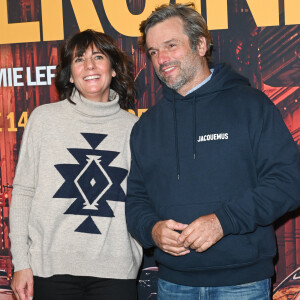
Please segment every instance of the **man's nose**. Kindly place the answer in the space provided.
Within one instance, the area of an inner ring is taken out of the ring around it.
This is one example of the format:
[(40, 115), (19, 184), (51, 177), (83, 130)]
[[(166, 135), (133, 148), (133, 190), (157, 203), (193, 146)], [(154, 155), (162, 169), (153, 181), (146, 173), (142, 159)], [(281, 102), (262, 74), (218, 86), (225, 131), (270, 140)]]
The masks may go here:
[(161, 65), (169, 61), (169, 55), (167, 51), (165, 50), (160, 50), (158, 53), (158, 63)]

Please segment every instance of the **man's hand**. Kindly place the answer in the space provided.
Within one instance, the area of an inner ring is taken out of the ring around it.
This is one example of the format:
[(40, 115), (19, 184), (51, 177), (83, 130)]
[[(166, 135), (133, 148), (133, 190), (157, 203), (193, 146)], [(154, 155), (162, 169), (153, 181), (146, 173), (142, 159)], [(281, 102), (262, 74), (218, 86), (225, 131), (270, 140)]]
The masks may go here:
[(195, 220), (184, 229), (180, 235), (178, 239), (178, 245), (183, 246), (186, 248), (190, 247), (198, 252), (203, 252), (205, 251), (217, 242), (224, 236), (222, 227), (216, 215), (214, 214), (210, 214), (200, 217)]
[(33, 275), (32, 271), (29, 267), (28, 269), (26, 269), (15, 272), (11, 283), (11, 287), (17, 299), (18, 300), (32, 300), (33, 296)]
[(179, 245), (177, 241), (181, 233), (179, 233), (174, 230), (182, 231), (188, 226), (185, 224), (179, 223), (173, 220), (166, 220), (164, 221), (160, 221), (155, 224), (152, 230), (152, 236), (155, 243), (161, 250), (165, 252), (174, 256), (182, 256), (190, 252), (190, 251), (183, 246)]

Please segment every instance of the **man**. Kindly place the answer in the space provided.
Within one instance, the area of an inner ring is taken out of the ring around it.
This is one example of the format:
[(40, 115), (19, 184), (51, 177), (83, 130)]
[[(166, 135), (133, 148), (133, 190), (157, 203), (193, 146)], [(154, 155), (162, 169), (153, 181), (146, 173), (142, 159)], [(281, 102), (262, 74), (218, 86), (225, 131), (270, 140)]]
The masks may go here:
[(300, 202), (300, 179), (297, 148), (277, 109), (263, 93), (250, 87), (248, 81), (225, 65), (216, 66), (210, 70), (208, 66), (211, 52), (211, 39), (204, 19), (190, 6), (176, 4), (160, 6), (139, 26), (143, 36), (142, 42), (152, 61), (155, 71), (162, 82), (164, 99), (142, 116), (133, 129), (131, 139), (132, 163), (128, 183), (128, 193), (126, 207), (128, 230), (146, 248), (155, 246), (155, 258), (159, 265), (158, 299), (270, 299), (270, 278), (274, 272), (273, 259), (276, 253), (276, 245), (272, 223), (283, 214), (298, 207)]

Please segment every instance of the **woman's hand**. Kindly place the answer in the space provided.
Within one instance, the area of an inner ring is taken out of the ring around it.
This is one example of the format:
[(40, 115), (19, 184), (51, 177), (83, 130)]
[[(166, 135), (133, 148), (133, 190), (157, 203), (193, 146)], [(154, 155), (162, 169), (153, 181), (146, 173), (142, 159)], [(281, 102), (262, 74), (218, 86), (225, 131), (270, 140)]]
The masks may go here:
[(18, 300), (32, 300), (33, 298), (33, 275), (32, 271), (29, 267), (28, 269), (26, 269), (15, 272), (11, 283), (11, 287), (17, 299)]

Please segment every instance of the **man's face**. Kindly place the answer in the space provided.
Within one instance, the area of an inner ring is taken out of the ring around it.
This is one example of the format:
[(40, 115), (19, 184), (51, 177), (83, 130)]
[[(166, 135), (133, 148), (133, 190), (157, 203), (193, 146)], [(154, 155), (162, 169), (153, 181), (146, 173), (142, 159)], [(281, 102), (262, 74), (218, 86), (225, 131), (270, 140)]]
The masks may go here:
[(149, 28), (146, 37), (146, 41), (148, 52), (150, 56), (155, 70), (158, 76), (167, 86), (181, 94), (184, 95), (191, 89), (204, 80), (209, 74), (209, 70), (204, 57), (206, 50), (206, 43), (204, 38), (200, 38), (199, 44), (193, 52), (191, 48), (188, 36), (185, 34), (182, 20), (178, 17), (172, 17)]

